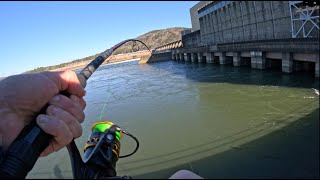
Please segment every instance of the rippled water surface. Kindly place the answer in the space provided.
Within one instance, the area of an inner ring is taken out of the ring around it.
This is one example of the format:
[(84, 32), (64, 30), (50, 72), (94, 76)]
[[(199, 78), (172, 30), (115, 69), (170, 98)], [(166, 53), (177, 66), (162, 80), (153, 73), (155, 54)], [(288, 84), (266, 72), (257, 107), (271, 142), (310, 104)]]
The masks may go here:
[[(86, 88), (87, 94), (85, 98), (87, 105), (85, 110), (86, 118), (83, 124), (83, 136), (75, 141), (81, 151), (90, 132), (91, 124), (100, 119), (109, 120), (135, 135), (140, 140), (140, 148), (136, 154), (128, 158), (120, 159), (117, 164), (118, 175), (129, 175), (135, 178), (167, 178), (176, 171), (182, 169), (191, 170), (205, 178), (310, 178), (319, 177), (319, 98), (312, 88), (319, 89), (319, 81), (312, 76), (297, 74), (289, 75), (273, 70), (258, 70), (247, 67), (236, 67), (224, 65), (208, 64), (197, 64), (168, 61), (157, 63), (140, 65), (136, 62), (131, 62), (100, 67), (89, 80)], [(28, 178), (72, 178), (69, 156), (66, 148), (60, 151), (39, 160), (33, 170), (29, 173)], [(128, 153), (134, 149), (134, 142), (125, 136), (122, 141), (121, 155)]]

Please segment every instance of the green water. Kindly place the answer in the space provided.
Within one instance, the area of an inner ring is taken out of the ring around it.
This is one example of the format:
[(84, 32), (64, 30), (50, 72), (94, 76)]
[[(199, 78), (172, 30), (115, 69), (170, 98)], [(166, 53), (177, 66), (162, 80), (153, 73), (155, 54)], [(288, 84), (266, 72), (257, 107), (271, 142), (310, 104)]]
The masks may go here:
[[(191, 170), (205, 178), (314, 178), (319, 177), (319, 99), (312, 88), (319, 89), (319, 81), (311, 75), (299, 74), (287, 75), (275, 70), (257, 70), (246, 67), (236, 67), (211, 64), (185, 63), (168, 61), (159, 63), (139, 65), (135, 62), (125, 63), (100, 67), (89, 80), (86, 88), (87, 94), (85, 98), (87, 105), (85, 110), (86, 118), (83, 124), (83, 136), (75, 141), (81, 151), (90, 132), (91, 124), (100, 119), (108, 120), (113, 122), (136, 136), (140, 142), (140, 148), (136, 154), (128, 158), (120, 159), (117, 164), (118, 175), (129, 175), (135, 178), (167, 178), (176, 171), (182, 169)], [(45, 158), (39, 159), (33, 170), (29, 173), (28, 178), (72, 178), (70, 162), (66, 148)], [(129, 153), (134, 149), (134, 142), (125, 136), (122, 141), (121, 155)]]

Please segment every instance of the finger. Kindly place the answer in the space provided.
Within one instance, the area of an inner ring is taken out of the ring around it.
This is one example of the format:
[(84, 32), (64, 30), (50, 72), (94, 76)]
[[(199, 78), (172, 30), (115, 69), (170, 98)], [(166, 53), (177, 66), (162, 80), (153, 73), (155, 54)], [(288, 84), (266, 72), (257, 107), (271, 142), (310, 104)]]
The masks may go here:
[(85, 96), (86, 93), (79, 80), (77, 75), (74, 71), (68, 70), (67, 71), (49, 72), (43, 72), (43, 74), (53, 81), (56, 85), (58, 87), (59, 91), (65, 91), (65, 89), (68, 93), (77, 95), (77, 96), (81, 97)]
[(48, 134), (52, 135), (55, 138), (50, 142), (52, 142), (53, 150), (56, 151), (57, 151), (68, 144), (73, 140), (73, 136), (72, 133), (66, 124), (62, 121), (52, 116), (44, 115), (45, 114), (41, 114), (37, 117), (36, 121), (39, 126), (42, 130)]
[(52, 143), (51, 141), (49, 145), (40, 155), (40, 157), (44, 157), (54, 152), (54, 149), (52, 145)]
[(69, 98), (63, 95), (56, 95), (51, 99), (49, 103), (50, 105), (54, 105), (59, 107), (65, 111), (69, 112), (72, 116), (73, 116), (81, 123), (84, 121), (85, 115), (81, 107), (75, 103)]
[(86, 103), (84, 99), (75, 95), (71, 95), (70, 98), (74, 103), (79, 104), (81, 109), (84, 110), (86, 106)]
[(81, 136), (82, 134), (82, 128), (80, 124), (76, 118), (71, 115), (71, 114), (56, 106), (52, 105), (50, 105), (47, 109), (47, 115), (56, 119), (58, 119), (62, 121), (67, 125), (69, 129), (72, 133), (73, 134), (73, 138), (77, 138)]
[(40, 155), (42, 157), (48, 156), (50, 154), (54, 152), (56, 152), (63, 148), (65, 146), (61, 146), (55, 139), (51, 141), (49, 145)]

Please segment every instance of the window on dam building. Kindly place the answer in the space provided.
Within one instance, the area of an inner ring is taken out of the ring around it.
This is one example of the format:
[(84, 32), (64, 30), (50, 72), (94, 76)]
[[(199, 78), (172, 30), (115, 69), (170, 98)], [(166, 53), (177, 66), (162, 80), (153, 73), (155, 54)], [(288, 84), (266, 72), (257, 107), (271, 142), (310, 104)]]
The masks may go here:
[(259, 40), (291, 38), (291, 19), (289, 1), (220, 1), (216, 2), (213, 2), (198, 10), (200, 29), (201, 44), (210, 45), (224, 43)]

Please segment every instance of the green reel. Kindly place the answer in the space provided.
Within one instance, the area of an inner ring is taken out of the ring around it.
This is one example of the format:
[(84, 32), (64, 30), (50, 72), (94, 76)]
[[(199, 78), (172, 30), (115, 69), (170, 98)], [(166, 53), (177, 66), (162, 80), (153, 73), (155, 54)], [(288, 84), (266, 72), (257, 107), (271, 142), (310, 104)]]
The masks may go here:
[[(115, 171), (117, 159), (130, 156), (134, 154), (138, 150), (139, 146), (139, 141), (132, 135), (123, 130), (118, 126), (108, 121), (100, 121), (92, 124), (92, 131), (88, 138), (88, 139), (85, 145), (84, 150), (83, 162), (99, 169), (103, 169), (108, 171), (108, 176), (116, 176), (116, 171)], [(124, 156), (120, 156), (120, 151), (121, 145), (120, 141), (123, 135), (125, 134), (131, 137), (135, 140), (137, 145), (135, 150), (129, 154)]]

